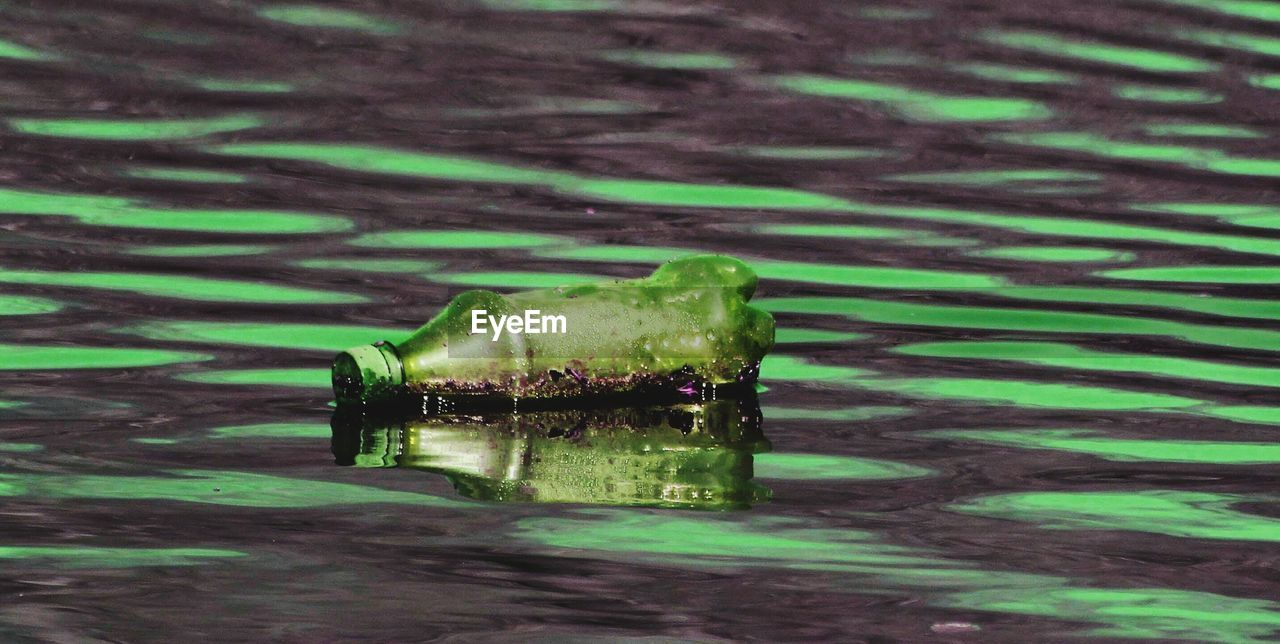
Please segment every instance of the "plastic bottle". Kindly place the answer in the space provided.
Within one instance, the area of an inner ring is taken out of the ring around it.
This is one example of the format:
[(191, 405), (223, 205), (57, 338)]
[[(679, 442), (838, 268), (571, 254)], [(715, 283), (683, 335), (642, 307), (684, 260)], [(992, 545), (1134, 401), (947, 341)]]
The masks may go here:
[(743, 262), (726, 256), (706, 255), (678, 259), (661, 266), (649, 278), (529, 291), (508, 295), (482, 290), (467, 291), (455, 297), (443, 311), (398, 346), (385, 342), (353, 348), (338, 355), (333, 364), (333, 387), (339, 403), (370, 403), (406, 396), (440, 395), (487, 400), (559, 399), (633, 393), (702, 395), (721, 387), (750, 387), (756, 380), (760, 362), (774, 344), (774, 321), (770, 314), (747, 304), (756, 289), (757, 275)]

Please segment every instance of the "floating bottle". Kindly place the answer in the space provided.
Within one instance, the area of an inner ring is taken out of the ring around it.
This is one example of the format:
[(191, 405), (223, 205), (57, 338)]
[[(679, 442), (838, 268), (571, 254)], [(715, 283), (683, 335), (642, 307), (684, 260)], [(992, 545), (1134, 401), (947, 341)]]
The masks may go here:
[(774, 321), (770, 314), (747, 304), (756, 289), (757, 275), (743, 262), (726, 256), (701, 255), (665, 263), (648, 278), (529, 291), (508, 295), (482, 290), (467, 291), (454, 298), (443, 311), (399, 345), (385, 342), (353, 348), (338, 355), (333, 364), (333, 387), (339, 403), (370, 403), (406, 397), (426, 405), (444, 395), (451, 400), (550, 400), (625, 394), (681, 395), (709, 399), (722, 387), (750, 388), (758, 377), (759, 363), (774, 344)]
[(753, 482), (753, 455), (771, 449), (761, 432), (760, 411), (753, 398), (746, 400), (725, 399), (698, 404), (487, 415), (450, 415), (393, 419), (362, 414), (348, 407), (335, 412), (333, 423), (333, 452), (339, 464), (370, 468), (399, 467), (420, 469), (445, 475), (461, 496), (497, 502), (573, 503), (717, 510), (744, 509), (770, 498), (769, 490)]

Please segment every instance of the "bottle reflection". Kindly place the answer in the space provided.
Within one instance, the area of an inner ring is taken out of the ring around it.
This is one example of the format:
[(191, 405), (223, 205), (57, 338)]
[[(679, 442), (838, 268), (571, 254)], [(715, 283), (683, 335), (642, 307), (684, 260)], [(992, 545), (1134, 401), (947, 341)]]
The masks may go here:
[(768, 451), (771, 446), (761, 431), (761, 414), (754, 400), (717, 400), (695, 404), (492, 415), (454, 415), (396, 419), (376, 418), (340, 408), (333, 416), (333, 452), (339, 464), (361, 467), (409, 467), (444, 474), (462, 495), (479, 500), (508, 502), (571, 503), (720, 510), (744, 509), (769, 499), (770, 490), (752, 482), (753, 454)]

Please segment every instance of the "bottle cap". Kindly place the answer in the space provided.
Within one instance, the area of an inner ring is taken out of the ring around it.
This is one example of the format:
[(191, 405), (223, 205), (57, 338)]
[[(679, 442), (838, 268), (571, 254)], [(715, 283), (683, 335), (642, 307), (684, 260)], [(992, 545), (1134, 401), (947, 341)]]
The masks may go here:
[(393, 344), (383, 341), (375, 344), (355, 347), (341, 353), (335, 358), (332, 373), (332, 382), (336, 398), (339, 403), (361, 403), (388, 397), (396, 392), (404, 381), (403, 366)]

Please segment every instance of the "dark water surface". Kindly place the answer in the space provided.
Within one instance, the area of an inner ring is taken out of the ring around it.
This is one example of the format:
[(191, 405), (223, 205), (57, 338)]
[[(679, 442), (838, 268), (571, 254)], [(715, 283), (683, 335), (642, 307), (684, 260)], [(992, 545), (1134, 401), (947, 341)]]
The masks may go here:
[[(819, 640), (1001, 641), (1091, 638), (1264, 642), (1280, 634), (1280, 365), (1280, 145), (1280, 2), (1188, 0), (867, 3), (574, 0), (338, 1), (304, 5), (240, 2), (4, 0), (0, 8), (0, 641), (336, 640)], [(331, 452), (328, 359), (344, 347), (405, 336), (462, 287), (522, 288), (648, 274), (658, 262), (697, 250), (746, 258), (764, 278), (756, 299), (779, 319), (779, 347), (763, 366), (762, 433), (725, 452), (698, 452), (683, 414), (639, 438), (601, 419), (523, 444), (506, 428), (417, 427), (406, 450), (443, 450), (478, 479), (387, 467), (367, 450), (361, 467), (338, 467)], [(716, 473), (690, 488), (733, 485), (733, 510), (634, 507), (635, 493), (590, 478), (622, 462), (658, 496), (674, 494), (649, 456), (683, 449)], [(562, 488), (486, 488), (531, 449), (591, 465)], [(599, 504), (526, 503), (533, 492)]]

